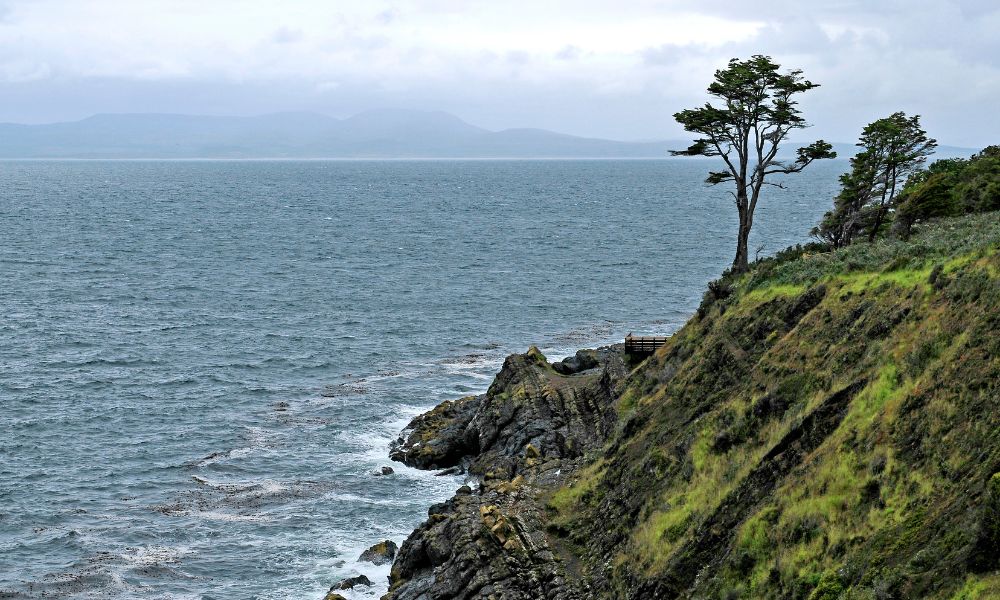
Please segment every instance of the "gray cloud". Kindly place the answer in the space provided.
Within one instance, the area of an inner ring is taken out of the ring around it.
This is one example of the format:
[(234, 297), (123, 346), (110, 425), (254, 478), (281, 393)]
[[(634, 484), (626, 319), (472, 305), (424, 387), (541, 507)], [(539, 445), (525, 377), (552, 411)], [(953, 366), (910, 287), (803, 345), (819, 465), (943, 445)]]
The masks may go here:
[(272, 41), (278, 44), (285, 44), (297, 42), (303, 38), (302, 30), (294, 28), (280, 27), (274, 31), (271, 37)]
[(217, 0), (210, 3), (181, 3), (168, 0), (122, 3), (111, 0), (20, 0), (0, 4), (0, 120), (36, 122), (81, 118), (96, 112), (164, 112), (247, 114), (287, 110), (313, 110), (339, 116), (378, 106), (447, 110), (486, 127), (537, 126), (585, 135), (630, 139), (683, 136), (670, 114), (703, 101), (712, 72), (731, 58), (761, 53), (773, 55), (781, 64), (800, 68), (821, 86), (802, 100), (814, 136), (849, 142), (866, 122), (899, 109), (922, 114), (930, 132), (947, 144), (982, 145), (999, 141), (1000, 127), (987, 120), (1000, 88), (1000, 5), (994, 0), (779, 0), (710, 4), (681, 0), (635, 0), (614, 5), (597, 0), (498, 3), (475, 0), (402, 0), (359, 3), (299, 0), (291, 10), (263, 0)]
[(398, 18), (398, 12), (394, 9), (387, 9), (378, 13), (375, 17), (375, 21), (382, 25), (389, 25)]
[(572, 45), (567, 45), (560, 49), (555, 55), (556, 59), (571, 61), (576, 60), (580, 57), (582, 53), (579, 47)]

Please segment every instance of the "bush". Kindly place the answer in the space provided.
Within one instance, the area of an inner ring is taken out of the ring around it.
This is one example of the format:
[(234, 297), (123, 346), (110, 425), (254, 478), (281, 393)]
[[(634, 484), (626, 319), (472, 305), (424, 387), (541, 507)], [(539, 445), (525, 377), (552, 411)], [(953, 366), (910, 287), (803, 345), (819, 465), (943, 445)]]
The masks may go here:
[(839, 575), (832, 572), (827, 572), (821, 578), (817, 585), (809, 596), (809, 600), (838, 600), (845, 591)]
[(954, 174), (945, 172), (938, 172), (926, 177), (922, 182), (905, 191), (895, 218), (895, 224), (894, 229), (904, 238), (908, 237), (914, 223), (940, 217), (954, 216), (962, 212), (961, 206), (953, 194), (954, 182)]
[[(848, 246), (858, 232), (868, 229), (880, 235), (887, 230), (904, 239), (909, 237), (915, 224), (939, 218), (1000, 210), (1000, 145), (993, 145), (967, 159), (944, 159), (933, 162), (929, 167), (912, 173), (907, 179), (899, 195), (888, 209), (892, 220), (891, 227), (877, 228), (865, 205), (851, 202), (851, 189), (847, 184), (835, 200), (835, 209), (825, 214), (811, 234), (835, 247)], [(841, 180), (849, 184), (851, 178), (846, 175)]]
[(1000, 209), (1000, 146), (993, 145), (987, 148), (982, 152), (973, 156), (966, 167), (959, 175), (953, 192), (966, 213), (988, 212)]

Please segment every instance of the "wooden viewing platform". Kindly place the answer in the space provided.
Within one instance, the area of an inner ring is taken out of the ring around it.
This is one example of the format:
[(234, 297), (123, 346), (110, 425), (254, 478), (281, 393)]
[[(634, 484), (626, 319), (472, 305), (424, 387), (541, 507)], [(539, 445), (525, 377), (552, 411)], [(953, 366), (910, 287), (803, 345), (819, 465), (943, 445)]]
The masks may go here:
[(624, 348), (626, 353), (635, 354), (652, 354), (657, 349), (666, 344), (668, 336), (634, 336), (630, 334), (626, 336)]

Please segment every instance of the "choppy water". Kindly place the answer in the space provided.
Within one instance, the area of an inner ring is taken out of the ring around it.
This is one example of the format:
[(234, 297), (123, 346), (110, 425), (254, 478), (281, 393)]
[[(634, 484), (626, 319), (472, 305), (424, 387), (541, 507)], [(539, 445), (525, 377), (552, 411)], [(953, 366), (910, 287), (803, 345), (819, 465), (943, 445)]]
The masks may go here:
[[(731, 260), (734, 213), (724, 191), (701, 185), (708, 162), (657, 161), (151, 162), (6, 162), (0, 170), (0, 596), (79, 598), (320, 598), (332, 582), (363, 572), (381, 585), (356, 599), (381, 594), (388, 569), (355, 562), (362, 549), (384, 537), (400, 542), (424, 518), (428, 504), (448, 497), (461, 481), (396, 466), (392, 477), (372, 475), (386, 460), (387, 443), (410, 417), (444, 399), (483, 391), (505, 355), (536, 343), (551, 356), (621, 338), (627, 332), (671, 332), (692, 312), (704, 288)], [(801, 240), (829, 202), (844, 163), (827, 163), (793, 179), (789, 191), (770, 193), (759, 210), (755, 235), (767, 253)]]

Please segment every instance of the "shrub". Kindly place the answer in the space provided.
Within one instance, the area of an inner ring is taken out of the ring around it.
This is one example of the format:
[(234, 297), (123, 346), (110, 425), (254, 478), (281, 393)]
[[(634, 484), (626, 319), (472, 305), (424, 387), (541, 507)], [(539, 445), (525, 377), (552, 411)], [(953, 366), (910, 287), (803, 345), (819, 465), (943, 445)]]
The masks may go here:
[(958, 181), (954, 188), (954, 193), (966, 213), (986, 212), (1000, 209), (1000, 146), (995, 145), (987, 148), (982, 152), (972, 157), (967, 165), (958, 176)]
[(895, 218), (895, 224), (894, 228), (898, 234), (905, 238), (909, 237), (913, 223), (939, 217), (959, 215), (962, 207), (953, 195), (954, 175), (942, 172), (931, 175), (921, 183), (905, 191)]
[(844, 587), (839, 576), (833, 572), (826, 572), (821, 578), (817, 585), (809, 596), (809, 600), (838, 600), (844, 592)]

